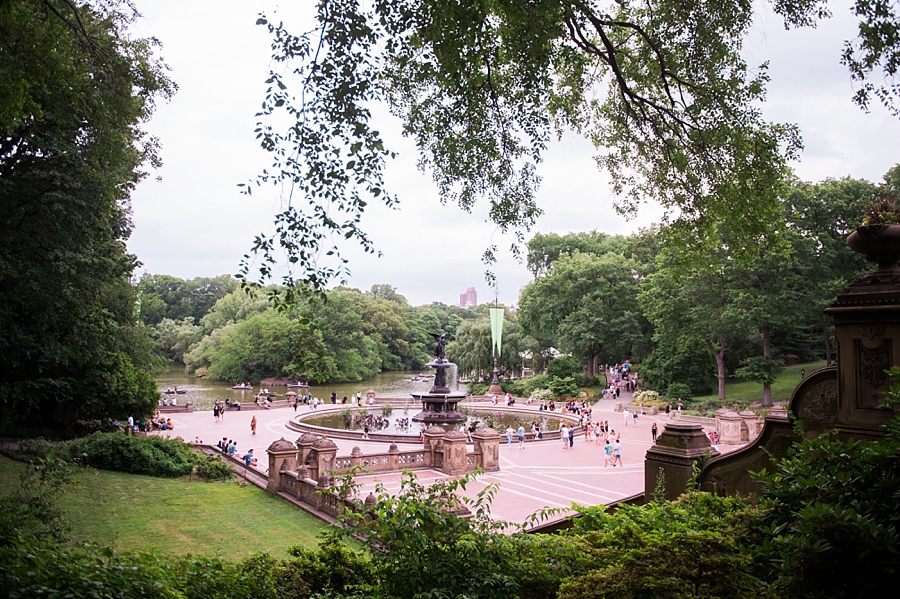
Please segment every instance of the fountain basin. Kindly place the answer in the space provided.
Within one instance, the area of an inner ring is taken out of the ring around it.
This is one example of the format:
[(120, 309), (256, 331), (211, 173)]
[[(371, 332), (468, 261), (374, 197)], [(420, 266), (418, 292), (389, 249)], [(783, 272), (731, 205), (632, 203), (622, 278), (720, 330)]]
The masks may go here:
[[(468, 414), (461, 414), (464, 421), (456, 423), (431, 424), (448, 431), (466, 429), (472, 421), (482, 425), (488, 425), (503, 433), (508, 425), (516, 429), (520, 423), (526, 427), (526, 438), (531, 440), (530, 426), (532, 422), (536, 422), (543, 433), (543, 440), (558, 439), (560, 421), (565, 420), (570, 426), (577, 423), (577, 417), (554, 413), (540, 413), (512, 408), (467, 409)], [(310, 412), (292, 417), (286, 427), (299, 432), (306, 432), (330, 438), (360, 440), (363, 433), (361, 424), (346, 425), (344, 415), (348, 410), (339, 411), (331, 410), (326, 413)], [(412, 423), (415, 410), (395, 410), (387, 418), (392, 422), (391, 426), (381, 429), (370, 429), (369, 438), (373, 441), (401, 443), (419, 443), (419, 431), (421, 425)], [(361, 408), (353, 408), (351, 412), (381, 414), (381, 409)], [(407, 419), (410, 425), (404, 429), (394, 426), (397, 420)]]

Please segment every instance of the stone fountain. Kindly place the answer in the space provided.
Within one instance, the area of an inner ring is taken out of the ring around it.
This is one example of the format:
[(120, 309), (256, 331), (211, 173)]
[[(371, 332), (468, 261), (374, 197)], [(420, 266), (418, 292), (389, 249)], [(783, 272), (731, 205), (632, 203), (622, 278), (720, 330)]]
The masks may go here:
[(414, 421), (429, 424), (440, 424), (453, 423), (465, 421), (466, 417), (458, 411), (457, 405), (466, 395), (450, 389), (447, 382), (447, 370), (453, 368), (454, 364), (444, 359), (445, 334), (429, 333), (435, 340), (437, 344), (435, 350), (436, 360), (425, 364), (436, 369), (434, 384), (427, 394), (410, 394), (416, 399), (422, 402), (422, 411), (413, 417)]

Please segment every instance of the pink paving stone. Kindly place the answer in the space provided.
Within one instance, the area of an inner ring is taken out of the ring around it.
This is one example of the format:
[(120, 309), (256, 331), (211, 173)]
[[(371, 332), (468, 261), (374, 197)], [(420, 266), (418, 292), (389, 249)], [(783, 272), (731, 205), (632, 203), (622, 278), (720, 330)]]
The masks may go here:
[[(467, 487), (466, 495), (473, 497), (492, 482), (499, 486), (491, 506), (492, 517), (520, 524), (531, 515), (546, 508), (568, 510), (573, 503), (581, 505), (606, 504), (644, 492), (644, 455), (652, 443), (650, 430), (654, 420), (662, 433), (666, 419), (665, 414), (641, 416), (637, 425), (624, 426), (622, 414), (614, 411), (615, 403), (630, 403), (631, 394), (624, 392), (618, 400), (600, 400), (593, 405), (593, 420), (609, 420), (611, 428), (621, 435), (623, 467), (604, 467), (604, 446), (585, 441), (583, 433), (576, 436), (573, 448), (564, 449), (561, 440), (528, 442), (522, 450), (515, 440), (509, 447), (503, 434), (500, 445), (500, 471), (483, 475)], [(242, 456), (251, 447), (259, 460), (259, 470), (265, 472), (267, 465), (266, 447), (281, 437), (293, 442), (301, 435), (285, 425), (295, 414), (311, 411), (302, 405), (296, 413), (291, 409), (281, 409), (227, 412), (223, 420), (216, 423), (212, 412), (171, 414), (176, 429), (159, 433), (192, 441), (196, 438), (213, 445), (224, 437), (236, 441), (238, 451)], [(361, 484), (360, 497), (365, 497), (379, 483), (390, 493), (400, 489), (400, 472), (356, 477)], [(338, 455), (349, 455), (353, 447), (359, 446), (364, 454), (387, 452), (389, 442), (333, 439), (338, 447)], [(450, 477), (438, 471), (420, 470), (415, 472), (419, 481), (425, 483)], [(319, 408), (319, 412), (342, 410), (344, 406), (325, 405)], [(254, 414), (257, 418), (257, 435), (251, 435), (250, 421)], [(400, 444), (401, 451), (421, 447), (420, 443)], [(720, 452), (733, 451), (736, 447), (719, 446)], [(537, 406), (516, 406), (532, 409), (537, 413)], [(489, 402), (480, 407), (491, 407)]]

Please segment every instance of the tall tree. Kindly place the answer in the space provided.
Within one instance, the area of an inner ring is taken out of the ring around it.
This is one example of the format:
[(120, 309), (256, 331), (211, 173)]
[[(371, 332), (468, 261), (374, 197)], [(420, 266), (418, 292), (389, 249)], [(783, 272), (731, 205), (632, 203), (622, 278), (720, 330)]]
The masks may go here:
[(699, 266), (695, 263), (684, 263), (681, 256), (672, 248), (663, 251), (658, 262), (659, 270), (647, 278), (642, 286), (639, 301), (644, 314), (654, 327), (654, 337), (658, 340), (687, 337), (701, 340), (715, 361), (718, 381), (718, 398), (725, 401), (725, 381), (728, 375), (725, 358), (728, 337), (743, 328), (742, 316), (734, 303), (734, 296), (730, 291), (734, 289), (736, 276), (734, 260), (721, 245), (709, 250), (706, 263)]
[(169, 96), (175, 88), (165, 75), (166, 67), (154, 57), (155, 39), (132, 39), (126, 32), (135, 15), (125, 2), (94, 4), (71, 0), (14, 0), (0, 3), (0, 219), (4, 232), (0, 245), (0, 395), (2, 426), (23, 423), (68, 427), (76, 418), (150, 413), (155, 404), (156, 386), (148, 371), (151, 359), (145, 330), (137, 324), (134, 313), (134, 294), (129, 281), (137, 260), (126, 252), (124, 243), (130, 235), (130, 193), (144, 175), (143, 166), (158, 163), (157, 143), (140, 128), (151, 116), (156, 98)]
[(562, 350), (578, 356), (587, 367), (588, 377), (598, 373), (599, 359), (609, 363), (623, 361), (631, 357), (632, 347), (640, 340), (642, 331), (636, 299), (639, 289), (636, 272), (631, 261), (617, 254), (589, 255), (576, 251), (570, 255), (562, 255), (545, 275), (536, 278), (523, 292), (519, 308), (521, 324), (525, 333), (536, 338), (556, 337)]
[(849, 249), (846, 244), (847, 236), (861, 224), (866, 205), (873, 200), (877, 188), (869, 181), (848, 178), (827, 179), (818, 183), (793, 181), (786, 195), (784, 213), (784, 220), (788, 228), (799, 236), (795, 241), (795, 250), (800, 253), (798, 257), (804, 271), (803, 278), (816, 284), (808, 286), (803, 301), (796, 305), (795, 316), (806, 324), (807, 330), (818, 330), (827, 362), (831, 364), (831, 349), (830, 324), (823, 311), (846, 285), (869, 270), (863, 257)]

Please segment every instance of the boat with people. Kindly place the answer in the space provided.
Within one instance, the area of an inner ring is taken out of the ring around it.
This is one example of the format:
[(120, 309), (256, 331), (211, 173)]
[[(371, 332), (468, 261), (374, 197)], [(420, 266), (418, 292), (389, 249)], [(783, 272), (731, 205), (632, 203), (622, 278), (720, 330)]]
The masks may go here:
[(249, 383), (238, 383), (233, 386), (232, 389), (237, 390), (251, 390), (253, 389), (253, 385)]
[(290, 383), (286, 386), (289, 388), (309, 388), (309, 383), (299, 382), (295, 382), (297, 383)]
[(186, 394), (186, 390), (180, 390), (176, 389), (167, 389), (162, 393), (166, 395), (181, 394)]

